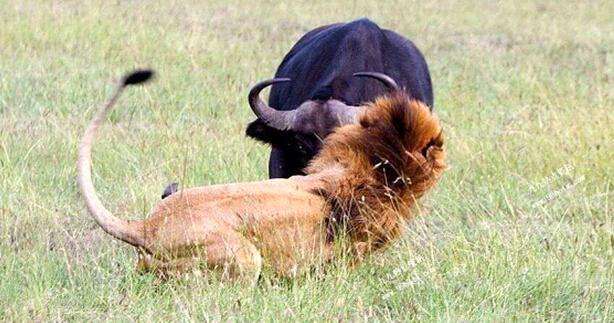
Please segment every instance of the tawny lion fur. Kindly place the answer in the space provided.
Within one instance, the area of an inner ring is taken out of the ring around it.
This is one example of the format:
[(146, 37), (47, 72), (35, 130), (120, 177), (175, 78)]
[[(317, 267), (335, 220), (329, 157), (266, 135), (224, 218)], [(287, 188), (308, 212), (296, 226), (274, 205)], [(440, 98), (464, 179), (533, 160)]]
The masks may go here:
[(423, 103), (412, 100), (401, 90), (381, 97), (372, 103), (356, 124), (340, 127), (326, 139), (322, 149), (306, 170), (307, 175), (253, 182), (206, 186), (181, 190), (161, 201), (146, 220), (138, 221), (124, 221), (110, 214), (98, 199), (91, 180), (91, 145), (95, 132), (123, 88), (131, 83), (125, 77), (116, 94), (94, 119), (83, 137), (79, 152), (79, 184), (90, 213), (107, 233), (136, 247), (139, 255), (138, 267), (164, 275), (195, 270), (203, 266), (220, 268), (227, 276), (254, 282), (265, 264), (282, 276), (293, 276), (318, 263), (326, 262), (333, 257), (332, 245), (337, 238), (344, 237), (352, 248), (355, 259), (384, 246), (401, 234), (403, 222), (411, 217), (411, 205), (429, 189), (435, 185), (445, 168), (442, 131), (438, 120)]

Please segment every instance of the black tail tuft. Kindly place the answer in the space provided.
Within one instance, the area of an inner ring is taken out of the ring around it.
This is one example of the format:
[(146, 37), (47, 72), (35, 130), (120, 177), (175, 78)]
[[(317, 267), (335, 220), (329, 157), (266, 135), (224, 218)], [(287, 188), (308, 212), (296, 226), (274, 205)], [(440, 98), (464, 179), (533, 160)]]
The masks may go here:
[(140, 70), (135, 70), (128, 74), (124, 76), (122, 80), (122, 84), (125, 86), (131, 85), (135, 85), (147, 82), (148, 81), (153, 77), (155, 73), (153, 70), (143, 69), (138, 69)]

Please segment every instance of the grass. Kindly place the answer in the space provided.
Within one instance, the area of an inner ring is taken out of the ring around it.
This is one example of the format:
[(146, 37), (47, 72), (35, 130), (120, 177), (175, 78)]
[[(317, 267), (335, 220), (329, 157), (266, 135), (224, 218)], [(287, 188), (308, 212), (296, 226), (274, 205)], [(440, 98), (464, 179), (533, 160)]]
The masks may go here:
[[(0, 258), (0, 320), (270, 320), (277, 318), (308, 320), (369, 319), (392, 320), (553, 320), (612, 321), (614, 313), (614, 245), (612, 208), (614, 73), (614, 1), (549, 2), (432, 1), (398, 2), (309, 1), (280, 3), (275, 1), (166, 1), (156, 2), (124, 1), (0, 1)], [(134, 250), (105, 236), (86, 213), (75, 184), (76, 142), (96, 107), (109, 95), (113, 80), (134, 67), (151, 66), (160, 72), (154, 84), (127, 92), (106, 126), (95, 150), (95, 182), (110, 210), (126, 218), (142, 218), (157, 200), (165, 184), (176, 179), (187, 186), (265, 179), (268, 149), (243, 136), (245, 124), (253, 118), (246, 102), (247, 89), (255, 82), (272, 76), (278, 63), (300, 35), (317, 26), (364, 16), (413, 39), (426, 56), (435, 85), (436, 109), (445, 126), (450, 167), (437, 188), (422, 201), (421, 216), (408, 225), (407, 235), (387, 251), (376, 254), (354, 271), (337, 262), (324, 274), (314, 273), (290, 282), (266, 273), (255, 290), (213, 279), (188, 277), (162, 283), (134, 272)]]

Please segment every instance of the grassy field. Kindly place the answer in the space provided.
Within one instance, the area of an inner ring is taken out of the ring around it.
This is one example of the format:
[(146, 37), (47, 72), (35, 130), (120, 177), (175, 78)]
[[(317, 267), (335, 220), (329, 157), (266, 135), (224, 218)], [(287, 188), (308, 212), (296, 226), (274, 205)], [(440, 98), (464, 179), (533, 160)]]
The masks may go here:
[[(307, 1), (280, 3), (276, 1), (91, 1), (0, 1), (0, 275), (0, 320), (241, 320), (281, 318), (306, 320), (337, 319), (502, 320), (614, 320), (614, 223), (611, 210), (614, 168), (614, 1), (553, 2), (383, 1), (356, 4), (352, 1)], [(435, 89), (435, 109), (444, 123), (451, 167), (438, 186), (423, 201), (419, 217), (410, 224), (403, 239), (354, 270), (335, 262), (326, 273), (314, 273), (289, 282), (266, 272), (255, 290), (206, 278), (187, 277), (161, 283), (134, 271), (134, 250), (104, 235), (87, 214), (76, 188), (76, 142), (95, 109), (110, 93), (113, 80), (134, 67), (153, 67), (160, 73), (150, 86), (130, 90), (113, 113), (94, 152), (96, 184), (110, 210), (125, 218), (142, 218), (155, 203), (167, 182), (178, 180), (187, 186), (264, 179), (269, 149), (243, 136), (245, 124), (253, 118), (245, 100), (248, 88), (258, 80), (271, 77), (284, 54), (303, 33), (320, 25), (365, 16), (414, 40), (429, 62)]]

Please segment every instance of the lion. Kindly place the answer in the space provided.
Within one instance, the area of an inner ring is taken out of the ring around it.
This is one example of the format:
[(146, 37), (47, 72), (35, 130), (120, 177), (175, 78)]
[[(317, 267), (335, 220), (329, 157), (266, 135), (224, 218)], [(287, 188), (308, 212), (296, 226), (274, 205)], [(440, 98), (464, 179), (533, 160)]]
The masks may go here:
[(123, 77), (111, 98), (96, 114), (81, 139), (78, 155), (78, 184), (89, 213), (106, 233), (135, 247), (138, 255), (137, 268), (164, 276), (199, 271), (203, 268), (219, 269), (227, 279), (256, 283), (263, 266), (270, 266), (279, 276), (294, 277), (317, 264), (335, 259), (334, 242), (342, 238), (350, 247), (352, 259), (359, 261), (366, 255), (387, 245), (401, 235), (404, 222), (413, 216), (412, 207), (421, 196), (436, 184), (446, 167), (442, 128), (438, 119), (425, 104), (411, 99), (402, 91), (393, 91), (367, 104), (356, 123), (340, 126), (324, 140), (323, 147), (305, 170), (306, 175), (243, 183), (232, 183), (182, 189), (160, 201), (146, 219), (130, 221), (116, 217), (104, 207), (92, 183), (92, 145), (96, 132), (126, 86), (147, 82), (153, 75), (153, 70), (138, 70)]

